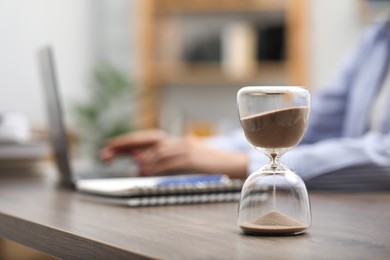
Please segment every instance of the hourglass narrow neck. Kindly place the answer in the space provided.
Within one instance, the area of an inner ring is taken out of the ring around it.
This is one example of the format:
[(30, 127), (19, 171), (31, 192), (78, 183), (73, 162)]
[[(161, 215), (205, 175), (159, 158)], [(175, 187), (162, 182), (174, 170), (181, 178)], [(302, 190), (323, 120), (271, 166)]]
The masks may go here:
[(270, 161), (271, 165), (270, 164), (271, 168), (275, 169), (279, 167), (280, 165), (280, 163), (279, 158), (280, 158), (276, 153), (272, 153), (270, 156), (271, 162)]
[(281, 171), (285, 170), (285, 167), (281, 164), (280, 159), (280, 155), (277, 153), (271, 153), (266, 155), (270, 158), (270, 161), (263, 167), (267, 170), (276, 171)]

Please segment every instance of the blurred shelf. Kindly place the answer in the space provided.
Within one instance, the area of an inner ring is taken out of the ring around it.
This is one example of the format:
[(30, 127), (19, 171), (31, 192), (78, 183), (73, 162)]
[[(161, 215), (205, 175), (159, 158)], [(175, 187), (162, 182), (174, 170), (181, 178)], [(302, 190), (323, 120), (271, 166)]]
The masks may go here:
[[(158, 115), (164, 105), (162, 98), (165, 90), (164, 86), (174, 85), (179, 86), (193, 86), (234, 85), (241, 86), (258, 84), (259, 85), (307, 85), (307, 38), (308, 16), (307, 12), (308, 0), (160, 0), (141, 0), (140, 16), (143, 20), (140, 29), (141, 34), (139, 46), (141, 47), (140, 58), (140, 88), (149, 94), (142, 101), (140, 112), (144, 115), (141, 127), (149, 128), (158, 126)], [(198, 32), (209, 25), (205, 23), (211, 20), (210, 15), (216, 15), (222, 25), (227, 24), (230, 18), (235, 21), (240, 20), (251, 22), (261, 17), (259, 24), (263, 25), (273, 21), (282, 22), (285, 26), (285, 32), (283, 42), (285, 54), (283, 61), (258, 62), (251, 71), (239, 77), (233, 77), (235, 73), (227, 73), (220, 62), (189, 62), (185, 60), (184, 45), (192, 42), (186, 38), (191, 32), (187, 31), (189, 24), (194, 25)], [(186, 19), (189, 15), (192, 19)]]
[(158, 69), (161, 81), (168, 85), (193, 85), (198, 86), (227, 85), (266, 84), (288, 84), (288, 74), (286, 62), (280, 61), (259, 62), (254, 68), (252, 72), (244, 76), (235, 78), (228, 75), (228, 73), (224, 71), (221, 64), (217, 62), (196, 62), (173, 65), (159, 64)]
[(160, 0), (156, 2), (156, 14), (164, 14), (191, 13), (210, 13), (219, 12), (217, 13), (225, 12), (245, 12), (249, 11), (253, 12), (266, 11), (282, 11), (286, 9), (286, 4), (288, 0), (275, 0), (271, 1), (267, 0), (239, 0), (241, 1), (232, 0), (206, 1), (202, 0)]

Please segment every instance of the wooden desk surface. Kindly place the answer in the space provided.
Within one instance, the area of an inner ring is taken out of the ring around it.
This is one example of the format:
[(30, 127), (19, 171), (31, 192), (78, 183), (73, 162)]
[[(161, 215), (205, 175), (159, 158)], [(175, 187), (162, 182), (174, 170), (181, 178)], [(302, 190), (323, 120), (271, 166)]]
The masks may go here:
[(2, 174), (0, 178), (0, 236), (23, 244), (61, 258), (84, 259), (101, 259), (144, 258), (175, 259), (265, 259), (390, 259), (390, 192), (347, 193), (325, 192), (309, 192), (311, 200), (313, 220), (311, 229), (304, 235), (288, 237), (260, 237), (244, 235), (236, 225), (237, 203), (130, 208), (91, 202), (76, 192), (57, 188), (53, 179), (45, 176), (35, 177), (9, 176)]

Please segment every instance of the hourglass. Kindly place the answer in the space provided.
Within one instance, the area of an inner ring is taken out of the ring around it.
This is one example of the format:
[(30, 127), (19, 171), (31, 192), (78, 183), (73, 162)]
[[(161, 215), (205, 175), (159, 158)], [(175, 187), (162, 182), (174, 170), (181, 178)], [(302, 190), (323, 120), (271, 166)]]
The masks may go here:
[(311, 213), (309, 200), (306, 187), (302, 179), (295, 173), (280, 162), (281, 156), (300, 142), (307, 127), (310, 107), (310, 94), (305, 88), (292, 86), (278, 87), (255, 86), (253, 87), (244, 87), (238, 91), (237, 100), (241, 125), (247, 140), (259, 151), (269, 157), (269, 163), (257, 170), (248, 177), (242, 188), (238, 217), (238, 224), (242, 231), (253, 234), (267, 234), (290, 235), (303, 233), (311, 226)]

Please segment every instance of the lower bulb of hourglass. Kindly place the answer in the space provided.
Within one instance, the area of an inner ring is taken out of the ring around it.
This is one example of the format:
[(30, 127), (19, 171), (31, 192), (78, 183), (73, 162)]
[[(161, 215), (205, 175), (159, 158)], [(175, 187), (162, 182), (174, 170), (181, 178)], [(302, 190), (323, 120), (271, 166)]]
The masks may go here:
[(309, 200), (306, 187), (302, 179), (291, 170), (280, 164), (277, 168), (272, 168), (267, 165), (260, 169), (250, 175), (243, 186), (239, 208), (238, 223), (239, 227), (246, 233), (257, 234), (277, 234), (281, 235), (298, 234), (305, 232), (311, 225), (311, 213)]

